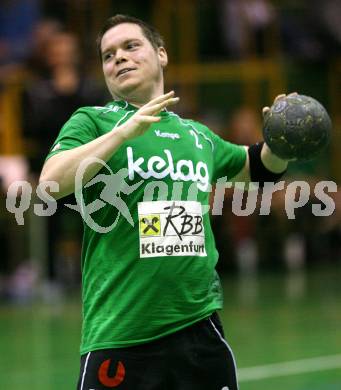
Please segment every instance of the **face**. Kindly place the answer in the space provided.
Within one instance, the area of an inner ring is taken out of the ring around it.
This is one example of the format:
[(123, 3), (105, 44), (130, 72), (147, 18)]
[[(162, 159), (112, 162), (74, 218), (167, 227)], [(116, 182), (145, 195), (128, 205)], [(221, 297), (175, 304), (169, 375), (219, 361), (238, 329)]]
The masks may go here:
[(163, 93), (163, 69), (167, 64), (167, 55), (164, 48), (155, 49), (150, 42), (144, 35), (139, 25), (128, 23), (122, 23), (108, 30), (104, 35), (101, 42), (102, 63), (105, 80), (111, 94), (115, 97), (130, 101), (139, 101), (144, 102), (148, 101), (152, 98)]

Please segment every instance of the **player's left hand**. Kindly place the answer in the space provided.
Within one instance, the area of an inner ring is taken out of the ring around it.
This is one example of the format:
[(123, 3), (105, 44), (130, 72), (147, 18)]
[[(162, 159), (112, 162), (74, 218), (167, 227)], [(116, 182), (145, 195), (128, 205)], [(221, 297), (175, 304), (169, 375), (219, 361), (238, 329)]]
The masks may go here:
[[(287, 96), (294, 96), (299, 94), (297, 92), (293, 92), (287, 95), (285, 94), (280, 94), (275, 97), (273, 104), (277, 103), (280, 100), (286, 97)], [(262, 110), (263, 119), (265, 119), (265, 118), (267, 114), (270, 110), (270, 107), (268, 106), (264, 106)], [(293, 159), (283, 159), (283, 161), (287, 161), (287, 162), (291, 161), (295, 161), (298, 159), (294, 158), (291, 158)], [(266, 147), (270, 152), (271, 150), (267, 144), (265, 142)]]
[[(273, 104), (274, 104), (280, 100), (287, 96), (294, 96), (298, 94), (297, 92), (293, 92), (287, 95), (285, 94), (280, 94), (275, 97)], [(262, 113), (264, 119), (266, 115), (269, 112), (270, 108), (269, 106), (266, 106), (262, 108)]]

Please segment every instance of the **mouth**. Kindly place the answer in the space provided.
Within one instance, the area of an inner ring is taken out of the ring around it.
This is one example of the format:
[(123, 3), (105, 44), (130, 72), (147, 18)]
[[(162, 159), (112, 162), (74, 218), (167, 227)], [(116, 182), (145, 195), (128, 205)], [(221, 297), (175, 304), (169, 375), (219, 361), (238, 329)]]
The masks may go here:
[(124, 68), (120, 70), (119, 70), (116, 75), (116, 77), (122, 76), (121, 75), (129, 72), (135, 70), (135, 68)]

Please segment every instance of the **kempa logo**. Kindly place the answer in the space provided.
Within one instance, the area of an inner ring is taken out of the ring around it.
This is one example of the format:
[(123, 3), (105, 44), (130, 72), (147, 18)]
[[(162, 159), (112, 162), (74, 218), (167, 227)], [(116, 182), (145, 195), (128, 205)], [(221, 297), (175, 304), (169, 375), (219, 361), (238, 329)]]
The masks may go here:
[(164, 138), (170, 138), (174, 140), (176, 139), (180, 139), (180, 135), (176, 133), (161, 132), (160, 130), (155, 130), (155, 132), (156, 136)]
[(135, 161), (132, 147), (127, 147), (128, 171), (130, 180), (134, 180), (135, 173), (144, 179), (148, 179), (151, 177), (158, 179), (162, 179), (168, 176), (174, 181), (180, 180), (183, 181), (191, 181), (197, 183), (198, 188), (202, 191), (207, 191), (209, 186), (209, 179), (208, 166), (200, 160), (195, 166), (192, 160), (178, 160), (175, 166), (172, 154), (168, 149), (164, 149), (166, 159), (156, 155), (149, 158), (147, 162), (147, 171), (144, 171), (141, 166), (145, 161), (144, 157), (139, 157)]

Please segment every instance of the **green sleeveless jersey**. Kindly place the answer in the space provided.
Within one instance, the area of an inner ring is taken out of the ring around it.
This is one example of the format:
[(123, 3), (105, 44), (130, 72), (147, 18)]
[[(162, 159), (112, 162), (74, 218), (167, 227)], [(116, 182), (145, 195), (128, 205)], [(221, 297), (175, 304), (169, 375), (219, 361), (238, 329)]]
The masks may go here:
[[(232, 178), (243, 168), (246, 158), (245, 148), (224, 141), (202, 124), (191, 120), (182, 119), (174, 113), (163, 110), (160, 122), (152, 124), (145, 134), (122, 144), (94, 178), (85, 185), (77, 195), (83, 211), (84, 229), (82, 259), (82, 285), (83, 317), (81, 354), (94, 350), (129, 346), (148, 342), (177, 331), (210, 315), (214, 311), (223, 307), (220, 283), (215, 268), (218, 256), (210, 224), (208, 209), (211, 186), (220, 177)], [(110, 131), (130, 118), (138, 109), (123, 101), (115, 101), (104, 107), (87, 107), (77, 110), (62, 129), (48, 156), (83, 145)]]

